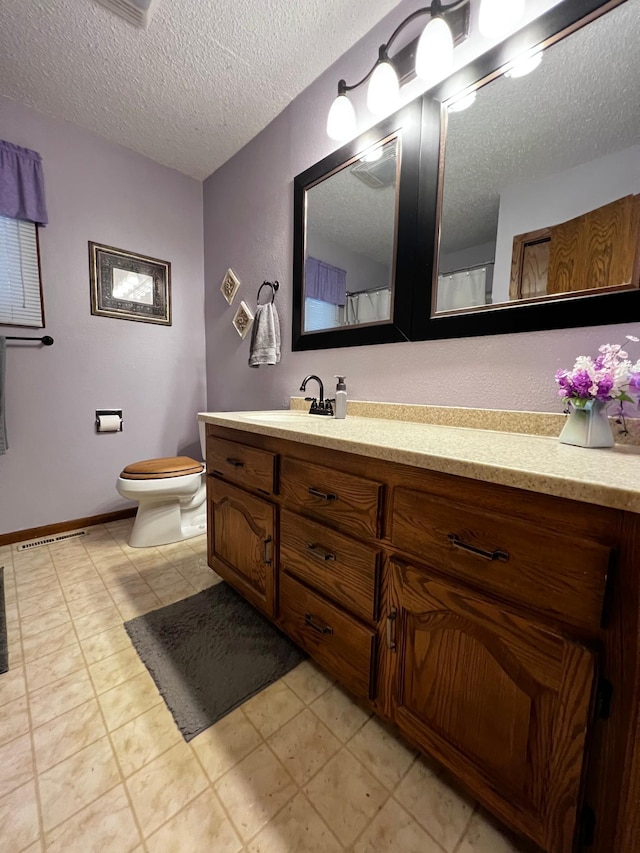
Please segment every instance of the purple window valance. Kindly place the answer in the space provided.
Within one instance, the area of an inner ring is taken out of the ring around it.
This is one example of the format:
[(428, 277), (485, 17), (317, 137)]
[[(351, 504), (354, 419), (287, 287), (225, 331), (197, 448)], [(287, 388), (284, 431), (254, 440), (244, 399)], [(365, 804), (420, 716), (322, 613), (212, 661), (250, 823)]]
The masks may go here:
[(0, 140), (0, 215), (17, 219), (30, 221), (44, 226), (48, 221), (45, 202), (43, 173), (40, 153)]
[(305, 264), (305, 296), (340, 306), (344, 306), (346, 302), (346, 271), (309, 256)]

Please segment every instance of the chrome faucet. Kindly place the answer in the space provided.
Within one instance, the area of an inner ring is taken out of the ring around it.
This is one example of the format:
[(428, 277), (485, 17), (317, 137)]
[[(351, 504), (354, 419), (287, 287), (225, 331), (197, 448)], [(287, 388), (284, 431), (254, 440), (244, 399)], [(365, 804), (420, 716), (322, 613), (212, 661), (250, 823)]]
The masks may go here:
[(306, 391), (307, 382), (312, 379), (317, 381), (319, 388), (319, 399), (312, 397), (305, 397), (305, 400), (311, 403), (309, 414), (324, 415), (333, 416), (334, 412), (332, 407), (333, 399), (324, 400), (324, 388), (321, 379), (316, 375), (308, 375), (303, 380), (300, 387), (300, 391)]

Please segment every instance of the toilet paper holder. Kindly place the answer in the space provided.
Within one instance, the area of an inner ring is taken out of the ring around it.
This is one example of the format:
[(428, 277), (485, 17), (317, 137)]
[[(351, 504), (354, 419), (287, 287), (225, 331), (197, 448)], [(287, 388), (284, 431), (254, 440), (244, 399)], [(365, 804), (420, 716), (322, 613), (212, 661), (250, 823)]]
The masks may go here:
[[(101, 409), (95, 411), (95, 420), (96, 432), (106, 432), (123, 431), (123, 409)], [(103, 428), (100, 420), (101, 416), (107, 417), (110, 416), (116, 416), (119, 420), (119, 426), (116, 430), (111, 425), (107, 428)]]

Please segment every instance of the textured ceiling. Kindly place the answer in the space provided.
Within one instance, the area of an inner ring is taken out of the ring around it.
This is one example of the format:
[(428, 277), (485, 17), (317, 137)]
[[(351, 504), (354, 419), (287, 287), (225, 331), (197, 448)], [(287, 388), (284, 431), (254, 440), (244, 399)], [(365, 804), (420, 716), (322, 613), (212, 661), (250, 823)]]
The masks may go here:
[(0, 94), (81, 126), (196, 178), (204, 179), (266, 126), (299, 93), (398, 4), (396, 0), (261, 0), (160, 0), (148, 30), (136, 29), (92, 0), (0, 0)]
[(555, 173), (640, 143), (640, 0), (629, 1), (548, 49), (539, 68), (523, 78), (498, 78), (479, 91), (476, 102), (464, 112), (450, 114), (446, 148), (441, 250), (446, 253), (495, 240), (500, 194), (504, 188)]

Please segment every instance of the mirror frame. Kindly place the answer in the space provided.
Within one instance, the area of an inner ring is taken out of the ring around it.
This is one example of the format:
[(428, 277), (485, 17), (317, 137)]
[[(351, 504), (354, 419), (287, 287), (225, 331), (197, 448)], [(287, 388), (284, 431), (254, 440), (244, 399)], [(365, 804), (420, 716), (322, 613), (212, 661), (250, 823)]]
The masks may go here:
[[(435, 197), (438, 156), (438, 144), (431, 146), (431, 158), (426, 158), (424, 139), (440, 140), (440, 105), (419, 97), (294, 178), (294, 221), (292, 351), (298, 351), (367, 345), (410, 340), (416, 290), (424, 282), (423, 267), (418, 266), (416, 254), (421, 235), (433, 233), (435, 226), (435, 208), (431, 214), (431, 220), (424, 222), (420, 215), (419, 194), (420, 177), (427, 167), (432, 176), (432, 191)], [(396, 196), (395, 277), (393, 284), (393, 317), (387, 322), (359, 326), (355, 325), (314, 332), (304, 332), (304, 268), (306, 244), (306, 191), (323, 179), (328, 177), (367, 148), (397, 132), (401, 140), (401, 155), (398, 192)], [(429, 217), (429, 208), (425, 205), (424, 214)]]
[[(418, 246), (417, 263), (423, 274), (424, 287), (415, 289), (414, 312), (411, 340), (421, 340), (479, 336), (631, 322), (640, 320), (640, 287), (601, 294), (587, 293), (552, 301), (521, 304), (507, 303), (465, 313), (432, 315), (432, 295), (437, 284), (442, 197), (446, 151), (446, 109), (442, 107), (441, 159), (439, 164), (438, 185), (436, 193), (421, 173), (419, 216), (425, 222), (431, 219), (436, 223), (434, 245), (422, 244)], [(628, 0), (564, 0), (491, 50), (458, 71), (429, 91), (425, 98), (434, 98), (441, 104), (449, 98), (467, 88), (477, 89), (500, 76), (500, 70), (513, 57), (534, 46), (547, 48)], [(423, 146), (432, 145), (432, 141), (423, 140)]]

